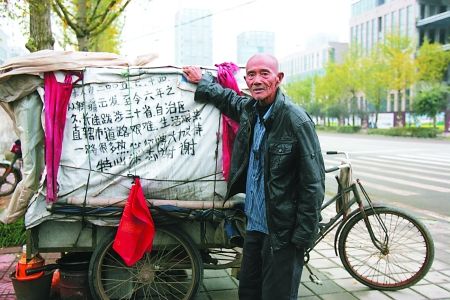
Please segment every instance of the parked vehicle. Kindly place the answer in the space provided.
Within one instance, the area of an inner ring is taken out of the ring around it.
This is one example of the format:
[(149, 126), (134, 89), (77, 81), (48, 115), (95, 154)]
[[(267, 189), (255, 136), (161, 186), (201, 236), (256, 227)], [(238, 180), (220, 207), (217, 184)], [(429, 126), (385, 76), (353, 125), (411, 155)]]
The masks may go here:
[(22, 176), (19, 165), (22, 159), (21, 140), (16, 140), (9, 151), (13, 153), (13, 157), (11, 161), (5, 160), (0, 162), (0, 196), (4, 196), (9, 195), (13, 193), (18, 183), (22, 180)]

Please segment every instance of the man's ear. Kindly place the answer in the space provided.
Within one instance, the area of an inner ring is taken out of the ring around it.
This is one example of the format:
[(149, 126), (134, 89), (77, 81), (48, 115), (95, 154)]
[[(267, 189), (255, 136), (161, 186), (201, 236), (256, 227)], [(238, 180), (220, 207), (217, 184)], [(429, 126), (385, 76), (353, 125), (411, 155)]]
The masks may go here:
[(278, 80), (278, 84), (280, 84), (284, 77), (284, 73), (283, 72), (279, 72), (277, 75)]

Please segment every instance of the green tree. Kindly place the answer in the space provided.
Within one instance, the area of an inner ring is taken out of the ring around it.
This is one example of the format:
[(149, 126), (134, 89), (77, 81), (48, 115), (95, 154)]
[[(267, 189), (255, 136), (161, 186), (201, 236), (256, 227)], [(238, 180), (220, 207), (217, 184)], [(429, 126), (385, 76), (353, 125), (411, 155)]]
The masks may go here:
[(436, 118), (437, 114), (445, 110), (449, 101), (447, 97), (449, 90), (448, 86), (445, 84), (439, 84), (435, 83), (433, 84), (429, 84), (424, 86), (418, 93), (415, 100), (414, 109), (415, 113), (419, 115), (425, 115), (433, 119), (433, 127), (436, 128)]
[(370, 54), (362, 59), (362, 66), (363, 72), (361, 89), (364, 93), (366, 100), (373, 105), (375, 112), (375, 123), (379, 122), (378, 121), (378, 115), (381, 109), (382, 100), (386, 97), (388, 84), (387, 80), (389, 71), (388, 67), (382, 62), (382, 58), (379, 50), (375, 47)]
[(418, 77), (420, 81), (429, 82), (440, 82), (443, 78), (448, 66), (450, 62), (450, 52), (444, 50), (441, 44), (437, 43), (429, 43), (427, 38), (419, 49), (416, 59), (417, 63), (418, 71)]
[(416, 66), (414, 57), (415, 47), (412, 41), (407, 37), (394, 34), (395, 35), (388, 35), (383, 44), (380, 44), (380, 49), (382, 57), (382, 61), (390, 71), (386, 73), (387, 86), (388, 90), (396, 91), (397, 95), (404, 101), (406, 101), (405, 97), (406, 95), (405, 91), (417, 82), (417, 77)]
[(303, 106), (307, 110), (309, 114), (316, 117), (316, 123), (318, 123), (319, 118), (322, 114), (321, 105), (319, 101), (314, 94), (315, 77), (311, 76), (304, 79), (300, 80), (287, 84), (283, 86), (287, 93), (293, 100), (295, 102)]
[(349, 50), (346, 55), (342, 64), (338, 65), (337, 74), (339, 82), (342, 86), (344, 93), (341, 99), (348, 103), (348, 107), (352, 118), (352, 125), (355, 126), (355, 115), (359, 115), (363, 120), (366, 116), (366, 113), (360, 109), (357, 105), (357, 92), (361, 90), (363, 84), (364, 70), (362, 62), (361, 49), (358, 47), (353, 45)]
[[(326, 65), (325, 70), (325, 75), (316, 79), (315, 84), (315, 92), (316, 98), (322, 103), (327, 114), (327, 118), (338, 118), (339, 125), (344, 125), (344, 120), (348, 115), (348, 101), (349, 95), (345, 84), (342, 84), (342, 80), (346, 77), (343, 73), (345, 69), (340, 67), (341, 66), (332, 62)], [(335, 106), (340, 106), (339, 110), (334, 109)]]
[(73, 30), (76, 36), (79, 50), (85, 51), (89, 51), (100, 44), (93, 41), (101, 34), (104, 33), (121, 14), (132, 0), (54, 0), (54, 10), (64, 24)]

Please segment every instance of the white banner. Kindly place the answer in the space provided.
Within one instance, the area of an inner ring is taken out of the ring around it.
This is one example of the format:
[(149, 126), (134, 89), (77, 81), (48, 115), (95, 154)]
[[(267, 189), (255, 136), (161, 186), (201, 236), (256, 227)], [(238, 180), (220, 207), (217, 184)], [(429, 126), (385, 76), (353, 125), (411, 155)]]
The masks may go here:
[(195, 103), (193, 99), (193, 86), (185, 82), (178, 69), (173, 68), (155, 69), (121, 69), (89, 68), (84, 73), (83, 84), (74, 87), (68, 108), (58, 180), (59, 187), (58, 202), (69, 202), (92, 198), (109, 203), (111, 199), (127, 198), (132, 180), (127, 174), (140, 176), (147, 199), (208, 200), (213, 200), (214, 195), (225, 196), (226, 186), (222, 173), (222, 154), (220, 132), (220, 112), (212, 106)]

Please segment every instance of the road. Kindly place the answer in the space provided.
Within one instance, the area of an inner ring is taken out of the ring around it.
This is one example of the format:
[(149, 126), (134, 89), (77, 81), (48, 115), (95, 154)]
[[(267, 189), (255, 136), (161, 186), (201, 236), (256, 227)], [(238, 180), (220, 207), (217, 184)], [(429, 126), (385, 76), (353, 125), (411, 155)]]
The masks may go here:
[[(373, 200), (379, 201), (414, 210), (445, 220), (450, 220), (450, 141), (446, 140), (405, 138), (348, 134), (341, 134), (318, 132), (323, 152), (335, 150), (348, 152), (352, 161), (354, 179), (360, 178)], [(330, 155), (324, 155), (325, 165), (329, 167), (338, 164), (342, 156)], [(333, 174), (327, 174), (327, 194), (335, 191), (337, 186)]]

